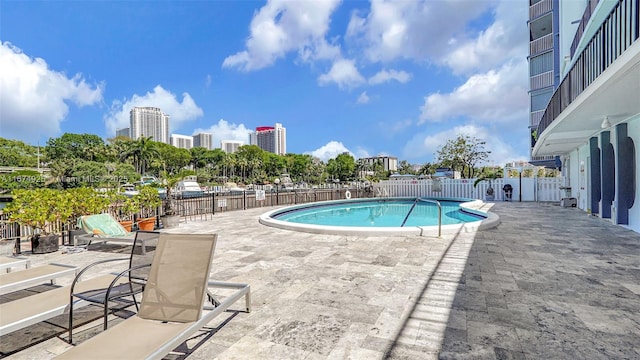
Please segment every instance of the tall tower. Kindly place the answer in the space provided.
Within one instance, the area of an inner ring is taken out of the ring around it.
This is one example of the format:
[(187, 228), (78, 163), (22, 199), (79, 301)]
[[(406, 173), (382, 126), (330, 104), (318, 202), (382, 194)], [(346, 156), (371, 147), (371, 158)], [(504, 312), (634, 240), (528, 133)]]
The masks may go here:
[(169, 143), (170, 139), (169, 134), (169, 115), (162, 112), (159, 108), (153, 107), (134, 107), (130, 112), (130, 134), (132, 139), (136, 139), (141, 136), (152, 137), (152, 140), (158, 142)]
[[(530, 32), (529, 60), (530, 106), (529, 127), (531, 134), (531, 151), (536, 141), (538, 125), (543, 115), (547, 105), (560, 81), (560, 61), (558, 36), (559, 32), (559, 0), (529, 0), (530, 4), (529, 19), (528, 23)], [(539, 161), (541, 166), (546, 161), (554, 159), (553, 157), (544, 156), (540, 157), (531, 157), (532, 163)]]
[(276, 123), (274, 127), (270, 126), (265, 126), (257, 127), (255, 133), (250, 133), (250, 145), (256, 145), (266, 151), (281, 155), (286, 155), (286, 129), (280, 123)]
[(199, 133), (195, 135), (193, 135), (193, 147), (203, 147), (209, 150), (212, 150), (213, 146), (212, 141), (212, 134), (210, 133)]

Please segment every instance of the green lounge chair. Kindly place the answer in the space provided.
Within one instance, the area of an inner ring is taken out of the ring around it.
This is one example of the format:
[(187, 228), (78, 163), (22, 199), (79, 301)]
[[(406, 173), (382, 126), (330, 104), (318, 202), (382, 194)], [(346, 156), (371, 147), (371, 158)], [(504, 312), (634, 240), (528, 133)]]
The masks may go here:
[(135, 236), (135, 232), (129, 232), (117, 221), (109, 214), (104, 213), (102, 214), (88, 215), (80, 217), (78, 221), (78, 226), (86, 232), (87, 234), (74, 237), (74, 246), (78, 245), (76, 239), (87, 241), (87, 246), (92, 243), (113, 241), (133, 243)]

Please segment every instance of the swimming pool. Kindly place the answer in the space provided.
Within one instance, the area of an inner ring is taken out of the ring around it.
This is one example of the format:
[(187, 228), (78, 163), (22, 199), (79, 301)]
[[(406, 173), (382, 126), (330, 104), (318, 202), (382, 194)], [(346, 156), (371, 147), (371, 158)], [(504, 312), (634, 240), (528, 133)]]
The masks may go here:
[(376, 198), (374, 199), (357, 199), (321, 202), (292, 206), (268, 212), (262, 215), (259, 220), (261, 224), (286, 229), (314, 233), (338, 234), (381, 235), (418, 235), (437, 234), (438, 226), (438, 207), (433, 200), (438, 200), (442, 207), (442, 232), (475, 230), (497, 225), (497, 216), (478, 210), (484, 203), (478, 200), (468, 199), (393, 198)]

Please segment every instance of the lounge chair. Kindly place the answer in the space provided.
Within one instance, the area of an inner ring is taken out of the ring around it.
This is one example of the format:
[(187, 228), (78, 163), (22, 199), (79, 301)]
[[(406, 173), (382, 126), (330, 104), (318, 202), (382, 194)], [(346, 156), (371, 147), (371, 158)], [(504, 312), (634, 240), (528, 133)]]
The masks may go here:
[[(83, 359), (93, 357), (97, 354), (106, 359), (161, 359), (185, 341), (214, 318), (244, 296), (246, 303), (246, 311), (250, 312), (250, 285), (222, 283), (209, 281), (211, 263), (217, 236), (204, 234), (191, 235), (161, 233), (152, 264), (149, 278), (143, 294), (139, 313), (74, 347), (57, 357), (59, 359)], [(210, 298), (209, 287), (218, 287), (238, 290), (221, 302), (216, 301), (214, 307), (204, 307), (204, 299), (207, 294)]]
[[(158, 232), (139, 231), (136, 234), (129, 258), (121, 258), (104, 260), (92, 263), (83, 268), (78, 274), (71, 285), (69, 304), (69, 341), (72, 341), (74, 302), (78, 299), (103, 306), (104, 327), (105, 331), (108, 325), (107, 321), (110, 305), (117, 305), (113, 308), (125, 308), (134, 304), (138, 311), (138, 305), (135, 296), (143, 292), (149, 273), (159, 234)], [(78, 291), (75, 287), (81, 277), (96, 266), (110, 262), (129, 260), (129, 268), (119, 273), (107, 287)]]
[(0, 274), (0, 295), (38, 285), (48, 281), (55, 285), (56, 278), (67, 275), (74, 274), (77, 272), (77, 267), (61, 264), (56, 264), (52, 263), (23, 270), (2, 274)]
[(81, 216), (78, 222), (78, 226), (88, 234), (85, 234), (74, 237), (74, 246), (77, 246), (77, 241), (82, 240), (87, 242), (87, 247), (92, 243), (113, 241), (130, 243), (134, 243), (135, 232), (129, 232), (115, 219), (109, 214), (104, 213), (100, 214)]
[(27, 269), (30, 268), (31, 264), (30, 260), (25, 258), (10, 256), (0, 256), (0, 271), (4, 270), (7, 272), (11, 272), (13, 268), (18, 267), (23, 267)]
[[(0, 336), (4, 335), (62, 314), (68, 309), (70, 286), (65, 286), (29, 296), (5, 303), (0, 304)], [(82, 281), (76, 287), (77, 290), (86, 290), (98, 288), (103, 288), (109, 285), (115, 277), (114, 275), (106, 275)], [(75, 309), (90, 304), (82, 299), (76, 299), (74, 305)]]

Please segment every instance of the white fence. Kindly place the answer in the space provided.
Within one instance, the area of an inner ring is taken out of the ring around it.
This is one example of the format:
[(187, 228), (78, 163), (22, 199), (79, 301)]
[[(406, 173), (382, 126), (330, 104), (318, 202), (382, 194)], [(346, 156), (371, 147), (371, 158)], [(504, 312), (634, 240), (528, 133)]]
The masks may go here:
[[(417, 196), (430, 197), (448, 197), (463, 198), (484, 199), (486, 191), (489, 186), (489, 181), (482, 181), (474, 188), (475, 179), (450, 179), (434, 180), (430, 179), (420, 180), (384, 180), (376, 184), (376, 196), (409, 197)], [(491, 185), (494, 189), (495, 201), (503, 201), (505, 197), (502, 189), (505, 184), (510, 184), (513, 188), (512, 201), (560, 201), (565, 192), (559, 188), (565, 183), (562, 177), (557, 178), (512, 178), (491, 180)]]

